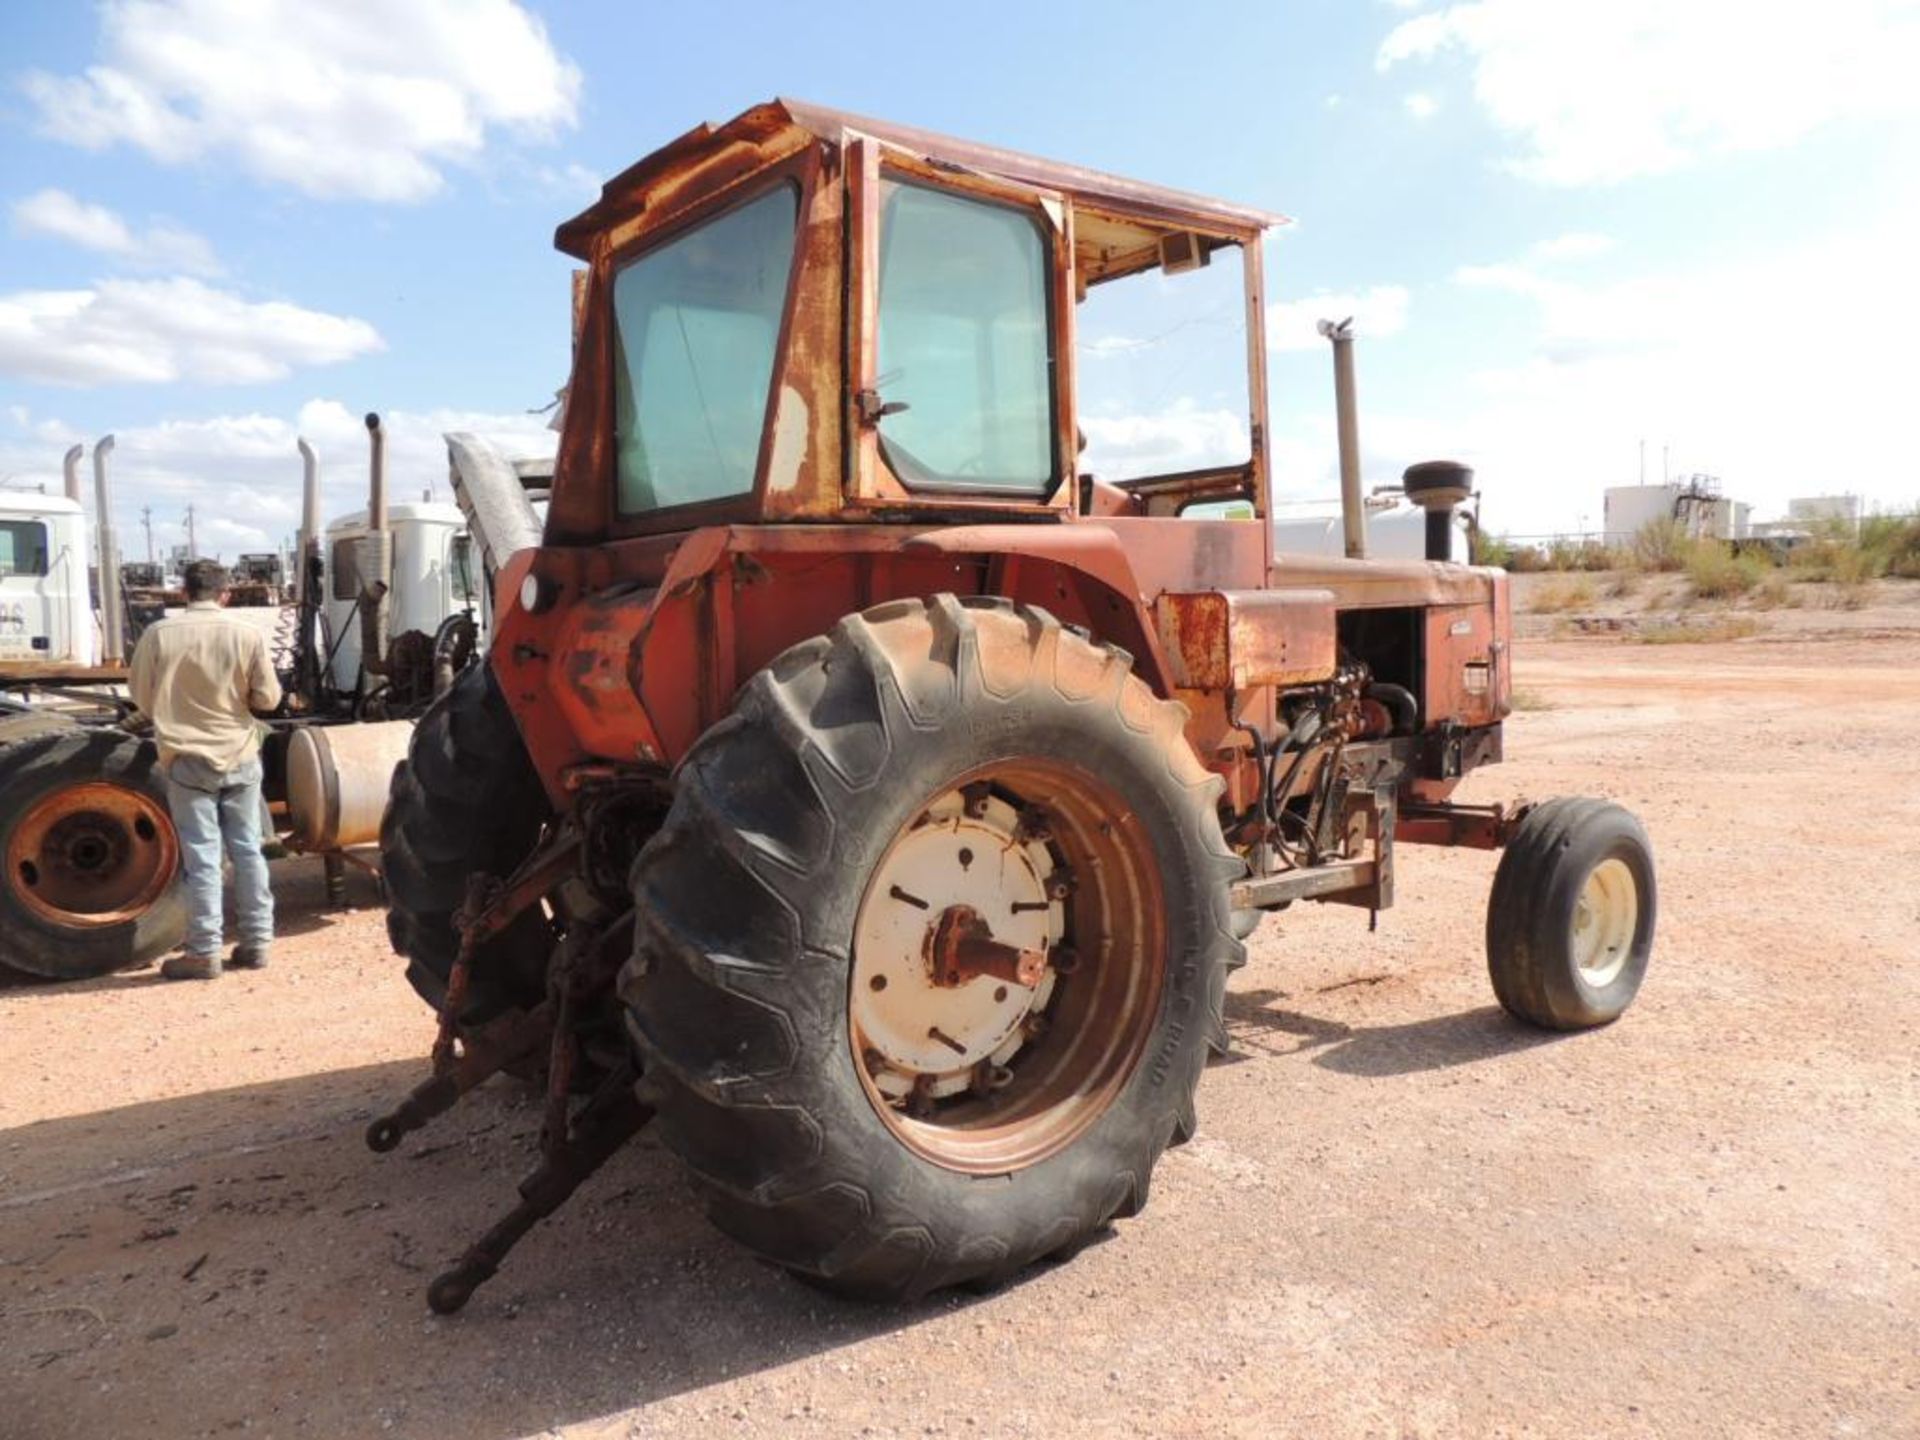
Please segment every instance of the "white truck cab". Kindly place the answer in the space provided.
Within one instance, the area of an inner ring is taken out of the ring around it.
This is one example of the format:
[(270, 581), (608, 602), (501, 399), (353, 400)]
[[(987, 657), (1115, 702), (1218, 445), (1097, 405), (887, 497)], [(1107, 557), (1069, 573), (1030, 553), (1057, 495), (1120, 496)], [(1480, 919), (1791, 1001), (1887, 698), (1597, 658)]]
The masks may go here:
[[(478, 566), (462, 512), (454, 503), (400, 502), (389, 506), (389, 524), (392, 534), (392, 589), (389, 596), (389, 634), (419, 631), (432, 637), (445, 618), (472, 608), (478, 623), (484, 621)], [(350, 692), (357, 688), (361, 665), (361, 637), (356, 605), (361, 589), (355, 558), (357, 543), (369, 533), (364, 509), (336, 519), (328, 525), (325, 537), (326, 589), (324, 608), (332, 650), (327, 679), (335, 689)]]
[(82, 505), (63, 496), (0, 492), (0, 662), (51, 662), (86, 668), (98, 663), (99, 649), (89, 588), (87, 525)]

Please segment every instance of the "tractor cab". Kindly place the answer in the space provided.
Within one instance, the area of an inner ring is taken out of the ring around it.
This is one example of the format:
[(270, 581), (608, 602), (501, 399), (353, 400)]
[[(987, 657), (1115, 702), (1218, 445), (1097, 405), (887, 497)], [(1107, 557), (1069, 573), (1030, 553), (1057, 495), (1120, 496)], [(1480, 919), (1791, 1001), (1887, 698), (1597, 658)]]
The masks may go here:
[[(1259, 237), (1280, 216), (783, 100), (753, 109), (723, 126), (698, 128), (607, 184), (600, 202), (559, 229), (558, 244), (590, 263), (550, 537), (558, 541), (686, 529), (705, 521), (1058, 520), (1085, 513), (1169, 514), (1202, 500), (1265, 508), (1264, 381)], [(1242, 375), (1231, 429), (1241, 451), (1192, 474), (1130, 475), (1118, 486), (1081, 479), (1086, 432), (1076, 419), (1075, 319), (1091, 294), (1128, 279), (1144, 288), (1209, 267), (1230, 287), (1221, 327)]]

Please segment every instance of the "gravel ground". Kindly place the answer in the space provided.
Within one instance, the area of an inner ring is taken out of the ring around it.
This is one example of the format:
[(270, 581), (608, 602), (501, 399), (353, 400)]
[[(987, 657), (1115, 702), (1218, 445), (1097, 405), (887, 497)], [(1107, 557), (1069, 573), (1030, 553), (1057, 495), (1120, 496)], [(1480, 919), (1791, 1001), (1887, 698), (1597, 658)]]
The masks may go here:
[(316, 864), (276, 866), (287, 935), (272, 969), (197, 987), (161, 984), (150, 971), (67, 987), (0, 990), (0, 1432), (12, 1440), (116, 1436), (443, 1436), (756, 1434), (1484, 1436), (1920, 1436), (1920, 636), (1653, 647), (1603, 640), (1522, 643), (1509, 765), (1473, 778), (1463, 799), (1583, 792), (1615, 797), (1645, 817), (1661, 863), (1663, 913), (1654, 964), (1637, 1007), (1616, 1027), (1570, 1038), (1526, 1032), (1492, 1008), (1480, 940), (1492, 855), (1403, 850), (1399, 904), (1369, 937), (1363, 912), (1311, 906), (1267, 922), (1227, 1001), (1234, 1051), (1202, 1084), (1200, 1137), (1163, 1161), (1148, 1210), (1067, 1265), (1039, 1269), (997, 1293), (881, 1308), (827, 1299), (762, 1266), (707, 1229), (669, 1157), (644, 1135), (531, 1238), (458, 1320), (431, 1318), (421, 1297), (428, 1278), (510, 1200), (538, 1119), (532, 1098), (501, 1081), (386, 1158), (360, 1144), (366, 1119), (420, 1076), (431, 1025), (388, 954), (377, 910), (326, 911)]

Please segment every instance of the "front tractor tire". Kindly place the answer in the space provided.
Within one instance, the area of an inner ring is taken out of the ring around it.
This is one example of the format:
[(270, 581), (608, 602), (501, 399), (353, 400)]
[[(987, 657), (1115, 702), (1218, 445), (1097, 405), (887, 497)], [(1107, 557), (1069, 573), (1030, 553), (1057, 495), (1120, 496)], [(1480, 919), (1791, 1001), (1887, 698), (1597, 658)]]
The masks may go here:
[[(407, 977), (421, 998), (437, 1009), (442, 1002), (460, 944), (454, 921), (473, 873), (506, 878), (535, 847), (550, 810), (536, 773), (490, 667), (482, 664), (464, 670), (417, 722), (405, 759), (395, 770), (379, 839), (388, 900), (388, 933), (395, 951), (408, 961)], [(477, 1024), (511, 1006), (531, 1007), (544, 998), (552, 935), (539, 906), (533, 906), (474, 954), (463, 1020)]]
[(1211, 1045), (1225, 1045), (1221, 1009), (1226, 972), (1242, 961), (1227, 895), (1242, 866), (1225, 844), (1215, 811), (1219, 786), (1187, 745), (1182, 707), (1155, 697), (1122, 651), (1083, 640), (1037, 608), (945, 596), (884, 603), (785, 653), (744, 686), (732, 715), (704, 735), (680, 766), (671, 814), (634, 864), (636, 948), (620, 987), (663, 1139), (689, 1166), (719, 1227), (763, 1256), (830, 1290), (868, 1297), (908, 1297), (956, 1283), (996, 1283), (1042, 1257), (1073, 1252), (1112, 1218), (1138, 1212), (1160, 1153), (1194, 1133), (1194, 1093)]
[(1500, 862), (1489, 901), (1486, 939), (1490, 974), (1499, 1003), (1515, 1017), (1549, 1030), (1576, 1030), (1610, 1023), (1626, 1011), (1642, 984), (1650, 956), (1657, 913), (1657, 893), (1651, 846), (1639, 820), (1617, 804), (1590, 798), (1560, 798), (1542, 803), (1523, 816)]
[(86, 727), (50, 717), (25, 714), (0, 721), (0, 965), (36, 978), (65, 981), (91, 978), (150, 962), (181, 942), (187, 908), (180, 882), (179, 847), (154, 746), (114, 727)]

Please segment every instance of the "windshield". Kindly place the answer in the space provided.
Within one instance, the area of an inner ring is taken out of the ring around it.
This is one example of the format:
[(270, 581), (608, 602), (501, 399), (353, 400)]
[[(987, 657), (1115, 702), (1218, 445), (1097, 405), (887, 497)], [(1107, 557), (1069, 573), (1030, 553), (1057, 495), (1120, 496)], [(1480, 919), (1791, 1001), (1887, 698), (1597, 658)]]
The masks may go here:
[(616, 331), (615, 388), (619, 511), (628, 514), (745, 494), (753, 486), (791, 262), (798, 207), (797, 187), (785, 184), (643, 254), (618, 272), (613, 284)]
[(1053, 483), (1053, 383), (1046, 242), (1033, 216), (1014, 207), (889, 180), (882, 185), (876, 389), (890, 410), (879, 425), (882, 449), (894, 473), (911, 489), (1041, 494)]

